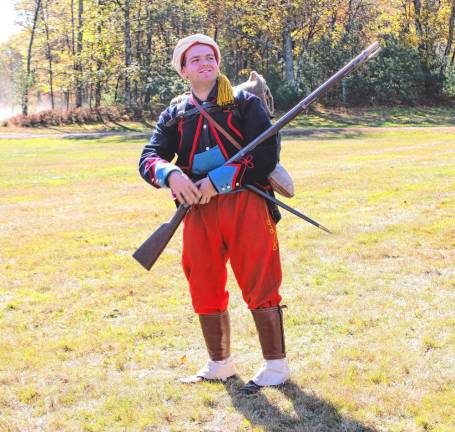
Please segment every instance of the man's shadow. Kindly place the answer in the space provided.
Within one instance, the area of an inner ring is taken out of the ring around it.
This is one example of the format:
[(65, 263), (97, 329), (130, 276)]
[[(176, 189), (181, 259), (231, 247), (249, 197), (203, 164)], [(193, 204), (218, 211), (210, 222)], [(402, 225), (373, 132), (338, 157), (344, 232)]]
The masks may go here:
[(365, 426), (354, 420), (340, 414), (332, 404), (302, 390), (290, 380), (284, 385), (276, 387), (288, 400), (292, 402), (295, 414), (284, 412), (272, 405), (262, 392), (249, 396), (242, 395), (239, 391), (244, 383), (240, 378), (236, 377), (230, 379), (224, 383), (227, 392), (231, 398), (233, 406), (254, 426), (261, 426), (267, 432), (287, 432), (291, 431), (312, 432), (378, 432), (377, 429)]

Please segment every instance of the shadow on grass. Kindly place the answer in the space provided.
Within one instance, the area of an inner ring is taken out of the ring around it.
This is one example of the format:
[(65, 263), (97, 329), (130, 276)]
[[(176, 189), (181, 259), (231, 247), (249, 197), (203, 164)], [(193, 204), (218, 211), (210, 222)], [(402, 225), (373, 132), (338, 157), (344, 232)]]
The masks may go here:
[[(345, 127), (362, 125), (365, 127), (373, 127), (390, 126), (391, 123), (397, 126), (432, 126), (455, 125), (455, 121), (454, 110), (449, 107), (417, 107), (413, 108), (399, 107), (393, 107), (385, 108), (373, 107), (370, 109), (362, 109), (358, 112), (354, 109), (349, 111), (349, 113), (340, 114), (334, 111), (324, 112), (313, 110), (310, 114), (309, 124), (313, 123), (311, 119), (316, 119), (317, 124), (321, 127), (333, 125), (335, 127)], [(302, 122), (296, 124), (303, 127), (305, 123), (305, 117)]]
[(350, 139), (359, 138), (365, 135), (365, 130), (356, 130), (353, 128), (348, 129), (338, 128), (307, 129), (299, 128), (294, 129), (284, 129), (281, 133), (283, 139), (303, 139), (309, 137), (313, 141), (322, 140), (326, 141), (344, 139)]
[(313, 432), (334, 432), (338, 431), (351, 432), (377, 432), (377, 430), (363, 425), (358, 422), (340, 414), (333, 405), (307, 392), (302, 391), (294, 382), (288, 381), (285, 385), (278, 387), (273, 391), (279, 391), (293, 404), (295, 415), (289, 414), (280, 410), (270, 402), (260, 391), (257, 395), (245, 396), (238, 392), (244, 382), (239, 378), (233, 378), (224, 383), (227, 392), (231, 398), (233, 406), (254, 426), (261, 426), (266, 432), (288, 432), (292, 431)]
[(98, 132), (76, 133), (69, 133), (64, 135), (63, 138), (67, 139), (76, 140), (96, 140), (100, 139), (105, 138), (115, 137), (118, 141), (125, 142), (133, 140), (142, 139), (149, 140), (153, 132), (147, 132), (113, 131), (106, 131), (104, 132)]

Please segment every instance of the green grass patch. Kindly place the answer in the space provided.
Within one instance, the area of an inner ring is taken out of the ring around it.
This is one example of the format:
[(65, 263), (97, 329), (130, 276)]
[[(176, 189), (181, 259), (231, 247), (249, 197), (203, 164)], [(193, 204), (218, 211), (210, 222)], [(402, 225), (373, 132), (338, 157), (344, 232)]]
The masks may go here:
[[(294, 177), (297, 195), (286, 201), (331, 229), (331, 236), (285, 213), (278, 227), (283, 267), (282, 296), (288, 307), (284, 315), (292, 382), (282, 390), (268, 389), (256, 398), (246, 399), (237, 394), (240, 386), (253, 375), (262, 362), (252, 317), (244, 304), (231, 272), (228, 287), (231, 295), (232, 347), (240, 377), (227, 385), (209, 383), (189, 387), (178, 384), (178, 378), (195, 372), (207, 358), (197, 319), (191, 308), (188, 290), (180, 268), (180, 230), (150, 273), (145, 272), (130, 256), (137, 246), (175, 210), (168, 190), (155, 191), (138, 177), (137, 160), (145, 141), (111, 137), (99, 140), (30, 139), (0, 141), (0, 335), (0, 430), (171, 431), (264, 431), (325, 430), (450, 431), (455, 429), (453, 346), (455, 342), (454, 298), (454, 201), (455, 131), (437, 126), (415, 129), (366, 130), (283, 140), (282, 162)], [(430, 117), (450, 126), (450, 109), (382, 112), (363, 112), (373, 126), (410, 122), (432, 125)], [(344, 119), (314, 114), (314, 127), (340, 126)]]

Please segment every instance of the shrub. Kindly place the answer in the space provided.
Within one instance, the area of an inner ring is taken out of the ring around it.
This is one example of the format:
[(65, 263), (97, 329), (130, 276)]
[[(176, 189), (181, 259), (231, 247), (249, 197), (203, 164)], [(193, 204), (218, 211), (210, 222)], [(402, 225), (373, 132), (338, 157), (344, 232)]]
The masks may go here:
[(445, 96), (449, 98), (454, 98), (455, 96), (455, 65), (451, 65), (446, 68), (446, 69), (444, 85), (443, 89), (444, 93)]
[(68, 110), (46, 110), (24, 116), (25, 115), (19, 115), (12, 117), (8, 120), (8, 124), (21, 127), (44, 127), (74, 124), (78, 124), (97, 123), (101, 121), (115, 121), (130, 120), (130, 115), (124, 109), (117, 107), (101, 107), (96, 109), (84, 108), (76, 108)]
[(413, 105), (423, 101), (424, 75), (417, 50), (402, 40), (389, 36), (383, 39), (384, 48), (380, 55), (359, 71), (355, 78), (350, 80), (350, 102), (354, 105), (365, 105), (364, 101), (366, 97), (369, 103), (384, 104), (400, 104)]
[(297, 82), (294, 84), (285, 81), (281, 83), (283, 84), (277, 86), (272, 92), (274, 99), (275, 109), (280, 110), (287, 110), (295, 105), (308, 94), (308, 90), (303, 82)]

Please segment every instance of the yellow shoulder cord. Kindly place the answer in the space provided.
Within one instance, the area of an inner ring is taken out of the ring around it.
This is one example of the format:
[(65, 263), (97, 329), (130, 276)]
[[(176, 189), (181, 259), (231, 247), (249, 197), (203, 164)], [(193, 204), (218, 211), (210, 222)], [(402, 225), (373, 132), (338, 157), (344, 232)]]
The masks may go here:
[(232, 86), (229, 80), (225, 75), (220, 73), (218, 80), (218, 87), (217, 102), (216, 100), (217, 105), (222, 106), (233, 104), (235, 100), (234, 98), (234, 94)]

